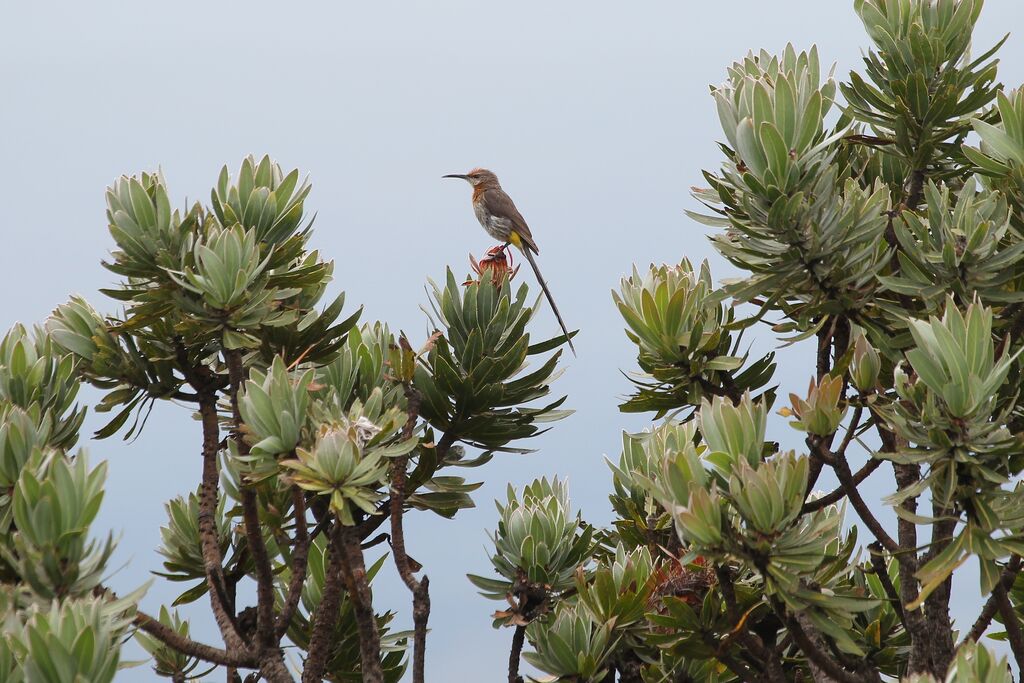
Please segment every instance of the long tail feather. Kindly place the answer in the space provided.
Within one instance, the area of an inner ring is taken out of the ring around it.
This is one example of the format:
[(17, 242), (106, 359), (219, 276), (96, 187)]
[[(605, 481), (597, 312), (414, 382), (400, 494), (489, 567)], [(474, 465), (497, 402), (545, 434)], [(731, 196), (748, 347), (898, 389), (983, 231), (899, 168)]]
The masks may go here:
[(552, 295), (542, 275), (529, 246), (524, 244), (522, 250), (530, 264), (560, 326), (565, 336), (571, 351), (575, 358), (577, 355), (571, 337)]

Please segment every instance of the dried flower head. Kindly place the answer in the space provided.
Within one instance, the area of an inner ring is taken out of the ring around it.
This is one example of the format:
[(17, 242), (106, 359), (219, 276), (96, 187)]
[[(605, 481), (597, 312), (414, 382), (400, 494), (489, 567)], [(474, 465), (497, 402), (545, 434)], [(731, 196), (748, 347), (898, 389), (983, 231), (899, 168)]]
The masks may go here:
[(511, 255), (504, 246), (494, 246), (488, 250), (485, 256), (478, 261), (470, 254), (471, 269), (476, 276), (470, 275), (463, 285), (468, 285), (482, 282), (489, 278), (492, 284), (499, 285), (506, 276), (511, 280), (518, 271), (518, 265), (513, 269)]

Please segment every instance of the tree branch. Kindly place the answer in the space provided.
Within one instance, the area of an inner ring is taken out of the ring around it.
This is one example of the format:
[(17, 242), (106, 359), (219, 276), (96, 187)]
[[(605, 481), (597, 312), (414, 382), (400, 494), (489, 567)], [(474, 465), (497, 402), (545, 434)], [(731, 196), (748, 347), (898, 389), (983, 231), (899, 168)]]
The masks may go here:
[(311, 539), (307, 527), (305, 497), (303, 491), (296, 486), (292, 486), (293, 514), (295, 521), (295, 545), (291, 560), (291, 577), (287, 594), (277, 621), (275, 635), (279, 639), (286, 633), (301, 597), (302, 590), (307, 573), (308, 565), (308, 556)]
[[(846, 492), (843, 486), (840, 486), (829, 493), (816, 499), (806, 502), (801, 510), (803, 514), (815, 511), (837, 502), (846, 497)], [(872, 458), (865, 463), (853, 476), (853, 481), (855, 485), (859, 485), (872, 474), (875, 470), (879, 468), (884, 461), (880, 459)]]
[(248, 486), (242, 486), (241, 491), (244, 523), (246, 536), (255, 565), (257, 584), (257, 637), (261, 648), (276, 647), (275, 633), (274, 596), (274, 579), (267, 550), (261, 530), (258, 514), (256, 492)]
[(899, 551), (899, 547), (876, 518), (861, 496), (845, 456), (830, 452), (825, 445), (821, 437), (814, 435), (809, 435), (806, 441), (813, 454), (817, 453), (825, 462), (832, 458), (834, 470), (849, 500), (861, 519), (884, 548), (891, 553), (895, 554)]
[[(214, 664), (231, 667), (254, 668), (258, 665), (251, 653), (236, 650), (229, 651), (194, 641), (190, 638), (182, 635), (170, 627), (144, 612), (137, 610), (133, 623), (141, 630), (152, 636), (177, 652)], [(114, 596), (111, 591), (104, 589), (100, 589), (106, 596)]]
[[(413, 655), (413, 683), (423, 683), (425, 672), (425, 648), (427, 625), (430, 611), (429, 582), (427, 577), (417, 580), (406, 553), (403, 524), (404, 508), (406, 492), (406, 471), (409, 459), (407, 455), (394, 458), (390, 468), (391, 480), (390, 511), (391, 541), (394, 563), (402, 579), (413, 595), (414, 642)], [(405, 392), (407, 399), (407, 420), (403, 428), (401, 438), (406, 441), (412, 437), (419, 414), (420, 402), (420, 395), (410, 384), (406, 383)], [(400, 341), (408, 345), (403, 336)]]
[(860, 677), (848, 671), (839, 665), (834, 658), (820, 649), (813, 641), (797, 618), (784, 612), (778, 614), (786, 624), (796, 644), (804, 653), (812, 664), (833, 679), (841, 683), (864, 683)]
[[(259, 521), (256, 492), (250, 485), (243, 483), (240, 493), (242, 499), (243, 517), (246, 537), (255, 568), (257, 588), (257, 625), (256, 634), (261, 660), (278, 646), (278, 641), (275, 637), (274, 592), (274, 578), (269, 556)], [(223, 351), (229, 375), (229, 389), (234, 428), (232, 436), (240, 453), (247, 456), (250, 448), (241, 434), (242, 420), (239, 407), (239, 395), (245, 378), (241, 352), (236, 349)], [(277, 670), (276, 666), (268, 662), (265, 666)]]
[(868, 548), (870, 555), (870, 559), (873, 571), (881, 583), (886, 594), (898, 616), (905, 630), (909, 634), (910, 630), (907, 624), (906, 613), (901, 600), (889, 575), (881, 545), (878, 541), (869, 544)]
[[(285, 665), (279, 645), (280, 637), (277, 633), (274, 610), (275, 595), (273, 571), (259, 519), (256, 490), (244, 481), (240, 489), (246, 538), (255, 568), (257, 588), (257, 610), (256, 639), (262, 675), (269, 681), (292, 682), (293, 678)], [(229, 391), (233, 421), (233, 438), (241, 455), (248, 455), (250, 448), (241, 434), (242, 422), (239, 406), (239, 397), (244, 379), (244, 371), (241, 351), (233, 349), (224, 351), (229, 378)]]
[(854, 407), (854, 412), (843, 439), (840, 444), (837, 453), (845, 456), (847, 449), (855, 436), (856, 432), (860, 425), (860, 421), (863, 414), (863, 405), (859, 404)]
[[(988, 628), (998, 608), (997, 599), (994, 592), (987, 601), (971, 629), (957, 647), (957, 650), (968, 642), (978, 641)], [(1022, 568), (1022, 558), (1015, 554), (1007, 564), (1000, 576), (999, 583), (1005, 590), (1010, 590)]]
[(522, 683), (522, 679), (519, 675), (519, 668), (521, 656), (521, 652), (524, 644), (526, 628), (524, 625), (517, 625), (514, 631), (510, 653), (508, 667), (508, 683)]
[[(378, 505), (375, 514), (369, 515), (355, 527), (360, 540), (366, 539), (385, 522), (389, 520), (390, 500), (385, 500)], [(435, 456), (438, 462), (442, 461), (450, 448), (454, 445), (458, 438), (454, 431), (444, 432), (441, 439), (435, 445)]]
[[(819, 329), (817, 336), (816, 365), (816, 376), (818, 383), (829, 372), (831, 363), (830, 353), (832, 346), (832, 340), (835, 327), (834, 323), (828, 328)], [(804, 496), (805, 500), (811, 493), (826, 463), (832, 465), (825, 456), (827, 449), (818, 452), (812, 451), (809, 460), (809, 471)], [(831, 438), (825, 443), (830, 444)]]
[[(812, 501), (805, 502), (802, 510), (802, 514), (815, 511), (839, 501), (846, 496), (845, 488), (841, 485), (828, 494)], [(846, 452), (858, 429), (863, 412), (863, 405), (857, 405), (846, 431), (844, 438), (836, 452), (836, 457), (845, 457)], [(882, 460), (870, 458), (852, 478), (855, 485), (859, 485), (881, 465)], [(809, 477), (807, 494), (809, 495), (813, 485)], [(821, 459), (815, 457), (814, 461), (820, 469)]]
[(380, 636), (372, 604), (372, 600), (359, 538), (355, 528), (339, 524), (337, 526), (342, 553), (340, 553), (343, 572), (349, 595), (352, 601), (359, 632), (361, 669), (363, 683), (383, 683), (384, 679), (380, 663)]
[(914, 211), (922, 200), (925, 177), (925, 169), (916, 169), (911, 172), (909, 180), (909, 186), (906, 199), (903, 204), (905, 209)]
[[(899, 592), (901, 604), (910, 604), (919, 595), (919, 584), (915, 575), (919, 566), (917, 534), (917, 527), (913, 522), (898, 516), (897, 521), (897, 535), (900, 552), (895, 557), (899, 565)], [(927, 625), (922, 610), (911, 610), (903, 612), (911, 639), (911, 652), (908, 664), (908, 673), (932, 672), (932, 666)], [(893, 468), (898, 490), (914, 485), (920, 478), (920, 466), (911, 464), (901, 464), (893, 462)], [(882, 444), (882, 453), (897, 453), (903, 445), (902, 440), (884, 426), (880, 418), (875, 425)], [(917, 497), (911, 497), (904, 500), (900, 507), (912, 514), (917, 513)], [(944, 675), (944, 671), (936, 674)]]
[(261, 651), (260, 656), (260, 669), (259, 673), (263, 679), (269, 683), (280, 682), (278, 683), (293, 682), (294, 680), (284, 661), (280, 648), (275, 646), (271, 648), (267, 648)]
[(1024, 635), (1022, 632), (1019, 618), (1010, 601), (1007, 593), (1007, 589), (1000, 580), (993, 589), (993, 595), (995, 599), (1006, 630), (1008, 639), (1019, 671), (1024, 671)]
[[(935, 675), (941, 675), (947, 671), (952, 661), (954, 647), (952, 621), (949, 610), (952, 585), (951, 575), (929, 594), (924, 603), (924, 616), (928, 631), (925, 641), (931, 650), (932, 670)], [(933, 517), (930, 548), (920, 561), (925, 565), (951, 544), (957, 523), (952, 509), (943, 506), (932, 497), (932, 513)]]
[[(212, 664), (234, 668), (255, 668), (259, 665), (252, 653), (242, 650), (230, 651), (201, 643), (193, 640), (136, 607), (133, 623), (136, 627), (157, 639), (165, 645), (182, 654), (202, 660)], [(114, 591), (103, 586), (98, 586), (93, 589), (94, 596), (116, 601), (118, 597)]]
[(817, 338), (816, 370), (817, 380), (820, 382), (825, 375), (830, 371), (831, 347), (832, 339), (835, 327), (835, 320), (833, 324), (818, 331)]
[(312, 630), (302, 677), (302, 683), (322, 683), (323, 675), (330, 652), (330, 646), (334, 639), (334, 633), (338, 618), (344, 581), (343, 572), (343, 551), (339, 532), (340, 524), (335, 524), (331, 531), (328, 549), (329, 556), (322, 597), (313, 618)]
[(217, 455), (220, 447), (219, 426), (216, 405), (216, 394), (205, 390), (200, 392), (199, 407), (203, 431), (203, 463), (199, 505), (198, 525), (205, 572), (210, 595), (211, 607), (216, 622), (229, 649), (249, 650), (239, 633), (233, 616), (234, 608), (227, 595), (215, 516), (218, 499), (219, 477)]

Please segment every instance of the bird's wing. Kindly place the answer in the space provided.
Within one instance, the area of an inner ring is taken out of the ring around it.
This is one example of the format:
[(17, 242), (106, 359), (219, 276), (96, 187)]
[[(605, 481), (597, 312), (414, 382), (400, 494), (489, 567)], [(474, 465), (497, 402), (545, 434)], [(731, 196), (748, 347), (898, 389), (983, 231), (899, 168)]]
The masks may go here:
[(539, 253), (539, 249), (525, 220), (514, 204), (511, 198), (502, 189), (487, 189), (482, 196), (483, 204), (488, 213), (498, 218), (506, 219), (511, 223), (511, 227), (519, 236), (524, 244), (530, 248), (535, 253)]

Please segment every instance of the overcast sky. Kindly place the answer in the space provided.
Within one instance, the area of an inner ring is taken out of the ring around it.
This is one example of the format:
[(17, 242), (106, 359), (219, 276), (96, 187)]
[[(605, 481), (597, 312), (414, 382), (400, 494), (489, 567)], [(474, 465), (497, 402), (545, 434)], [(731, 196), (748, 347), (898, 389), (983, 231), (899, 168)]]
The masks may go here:
[[(491, 630), (489, 614), (500, 605), (479, 598), (463, 574), (489, 572), (485, 531), (496, 524), (492, 499), (541, 475), (569, 477), (573, 499), (592, 523), (608, 524), (610, 476), (602, 458), (619, 454), (620, 431), (645, 427), (643, 416), (622, 416), (616, 406), (630, 386), (618, 370), (632, 370), (636, 358), (608, 292), (634, 264), (710, 259), (716, 277), (733, 275), (683, 210), (695, 206), (687, 190), (721, 162), (714, 142), (722, 138), (707, 84), (722, 82), (727, 65), (753, 47), (777, 51), (790, 41), (802, 49), (814, 43), (842, 77), (858, 64), (867, 39), (848, 1), (588, 2), (514, 2), (212, 3), (191, 0), (176, 2), (7, 3), (0, 17), (0, 159), (0, 235), (0, 330), (18, 321), (38, 323), (71, 293), (83, 293), (100, 311), (116, 309), (96, 291), (114, 280), (99, 264), (112, 246), (104, 215), (104, 189), (116, 176), (162, 167), (177, 205), (206, 197), (223, 163), (234, 169), (246, 154), (270, 154), (284, 166), (310, 174), (314, 186), (306, 208), (318, 215), (312, 246), (337, 263), (332, 291), (346, 290), (350, 307), (366, 305), (364, 320), (381, 319), (415, 339), (426, 336), (424, 279), (442, 277), (446, 265), (465, 273), (469, 251), (479, 255), (491, 244), (470, 210), (468, 186), (439, 177), (483, 165), (496, 171), (532, 227), (543, 253), (539, 260), (569, 325), (580, 328), (578, 354), (556, 385), (577, 413), (534, 442), (537, 454), (499, 457), (471, 474), (487, 479), (475, 496), (479, 507), (449, 521), (413, 513), (408, 521), (407, 548), (430, 576), (433, 609), (427, 659), (431, 680), (501, 680), (512, 632)], [(142, 436), (129, 447), (117, 439), (85, 444), (94, 458), (110, 462), (107, 496), (96, 527), (122, 535), (109, 583), (121, 592), (140, 585), (161, 562), (156, 552), (166, 499), (194, 490), (200, 473), (198, 428), (183, 408), (159, 405)], [(987, 48), (1006, 31), (1015, 32), (1002, 52), (1001, 80), (1012, 87), (1024, 81), (1024, 10), (1018, 0), (989, 0), (976, 35), (977, 48)], [(409, 625), (409, 596), (389, 565), (375, 589), (376, 605), (400, 610), (399, 625)], [(812, 366), (801, 348), (784, 352), (779, 392), (804, 391)], [(955, 592), (960, 623), (973, 621), (979, 600), (977, 582), (966, 581)], [(142, 602), (149, 612), (172, 600), (182, 586), (158, 581)], [(204, 601), (194, 610), (193, 634), (214, 642), (216, 633)], [(801, 438), (775, 416), (770, 435), (797, 449)], [(120, 672), (118, 681), (152, 681), (153, 673), (146, 667)], [(546, 310), (534, 330), (554, 334), (555, 320)], [(884, 468), (871, 481), (879, 492), (892, 486)]]

